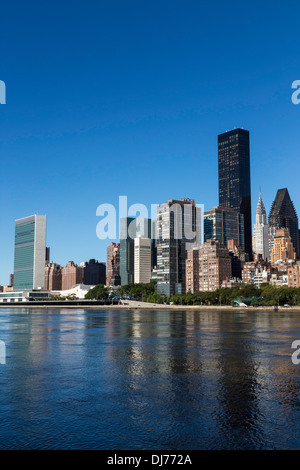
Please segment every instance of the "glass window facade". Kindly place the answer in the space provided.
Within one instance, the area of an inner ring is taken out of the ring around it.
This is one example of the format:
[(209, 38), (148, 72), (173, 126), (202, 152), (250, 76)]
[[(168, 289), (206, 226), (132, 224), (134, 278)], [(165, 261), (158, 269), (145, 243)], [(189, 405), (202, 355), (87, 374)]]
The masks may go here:
[(46, 216), (38, 215), (34, 215), (21, 219), (15, 221), (15, 239), (14, 262), (14, 291), (20, 291), (43, 288), (45, 284), (45, 269), (46, 247)]
[(204, 214), (204, 241), (211, 239), (219, 240), (224, 245), (227, 247), (228, 240), (236, 240), (238, 244), (243, 250), (245, 249), (244, 234), (244, 215), (230, 209), (217, 207), (212, 209)]
[(242, 129), (235, 129), (218, 136), (218, 160), (219, 182), (219, 206), (230, 208), (244, 215), (244, 236), (245, 250), (252, 259), (252, 233), (251, 210), (250, 164), (249, 131)]
[(34, 257), (34, 249), (35, 227), (35, 221), (29, 221), (31, 222), (16, 225), (15, 230), (14, 275), (14, 290), (24, 290), (33, 288)]

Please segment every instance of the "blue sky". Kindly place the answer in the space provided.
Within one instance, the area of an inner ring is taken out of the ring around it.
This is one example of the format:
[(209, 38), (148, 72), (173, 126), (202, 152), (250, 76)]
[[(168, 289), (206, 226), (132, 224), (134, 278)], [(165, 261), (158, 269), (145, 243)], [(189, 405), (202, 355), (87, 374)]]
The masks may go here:
[(260, 184), (267, 213), (278, 188), (287, 187), (297, 210), (300, 211), (299, 167), (300, 125), (300, 106), (291, 104), (292, 82), (300, 78), (299, 36), (300, 3), (296, 1), (251, 2), (229, 1), (150, 1), (122, 0), (71, 2), (53, 0), (49, 3), (34, 1), (1, 3), (0, 36), (1, 46), (0, 77), (7, 85), (7, 105), (0, 105), (0, 146), (1, 164), (0, 183), (1, 217), (0, 244), (0, 284), (6, 284), (13, 269), (14, 220), (35, 213), (48, 215), (47, 241), (51, 248), (51, 260), (64, 265), (70, 259), (78, 263), (92, 257), (105, 262), (107, 242), (96, 238), (96, 207), (103, 203), (117, 204), (119, 195), (128, 195), (128, 203), (162, 203), (171, 198), (192, 197), (208, 209), (218, 204), (217, 155), (217, 135), (236, 126), (250, 130), (251, 157), (252, 208), (254, 215)]

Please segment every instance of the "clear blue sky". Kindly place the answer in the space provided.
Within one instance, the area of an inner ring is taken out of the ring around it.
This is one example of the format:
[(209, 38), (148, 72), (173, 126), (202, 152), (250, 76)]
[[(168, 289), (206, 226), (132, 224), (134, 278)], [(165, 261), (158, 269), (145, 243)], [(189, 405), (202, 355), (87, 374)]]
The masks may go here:
[(0, 251), (0, 284), (6, 284), (13, 269), (14, 220), (35, 213), (46, 214), (48, 218), (47, 240), (51, 248), (51, 260), (63, 264), (72, 259), (78, 263), (92, 257), (105, 262), (107, 241), (100, 241), (96, 236), (96, 207), (102, 203), (117, 203), (119, 195), (128, 195), (128, 203), (161, 203), (171, 198), (192, 197), (208, 209), (218, 204), (217, 155), (217, 134), (236, 127), (244, 127), (250, 131), (251, 153), (252, 208), (255, 213), (260, 183), (267, 213), (278, 188), (287, 187), (299, 213), (300, 209), (299, 158), (300, 136), (300, 105), (296, 106), (291, 103), (291, 83), (300, 78), (300, 1), (245, 1), (157, 0), (58, 1), (47, 2), (33, 1), (2, 2), (0, 16), (0, 79), (7, 83), (7, 104), (0, 106), (0, 149), (1, 161), (0, 184), (1, 210)]

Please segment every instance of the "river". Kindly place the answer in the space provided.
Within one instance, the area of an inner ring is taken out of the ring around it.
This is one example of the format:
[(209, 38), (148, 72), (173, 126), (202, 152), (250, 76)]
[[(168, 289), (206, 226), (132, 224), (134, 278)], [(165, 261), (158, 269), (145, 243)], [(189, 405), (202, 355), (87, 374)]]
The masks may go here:
[(93, 449), (120, 450), (267, 449), (300, 449), (300, 365), (292, 364), (292, 341), (300, 339), (300, 314), (291, 312), (222, 311), (156, 310), (21, 308), (2, 308), (0, 312), (0, 340), (6, 343), (6, 363), (0, 365), (0, 449)]

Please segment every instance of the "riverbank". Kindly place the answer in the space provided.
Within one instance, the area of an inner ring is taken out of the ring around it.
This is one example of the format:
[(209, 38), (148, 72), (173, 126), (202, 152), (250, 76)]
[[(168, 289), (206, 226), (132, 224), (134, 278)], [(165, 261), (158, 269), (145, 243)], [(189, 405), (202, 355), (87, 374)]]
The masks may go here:
[(10, 303), (0, 304), (0, 308), (6, 309), (7, 308), (30, 308), (49, 309), (47, 308), (56, 309), (80, 309), (80, 308), (97, 310), (110, 309), (135, 310), (151, 310), (155, 309), (180, 310), (205, 311), (225, 311), (232, 312), (244, 310), (247, 311), (253, 311), (272, 312), (276, 311), (283, 312), (300, 312), (300, 306), (287, 307), (279, 306), (243, 307), (242, 306), (236, 307), (221, 305), (177, 305), (159, 304), (134, 301), (129, 301), (125, 303), (114, 305), (102, 305), (96, 304), (94, 305), (81, 303), (79, 306), (77, 302), (73, 306), (70, 302), (66, 303), (62, 302), (60, 304), (49, 302), (41, 304), (31, 303)]

